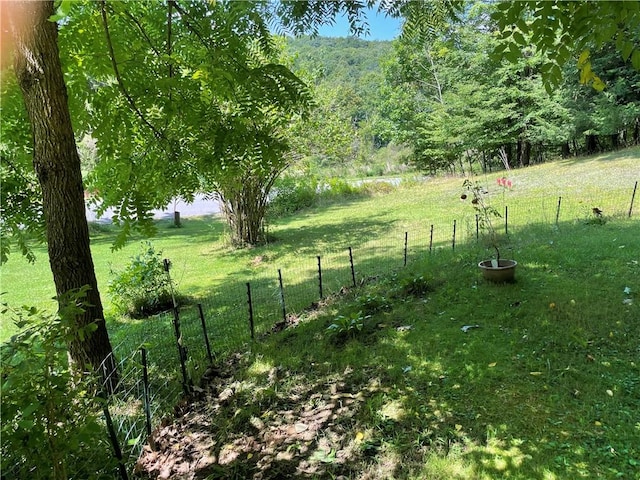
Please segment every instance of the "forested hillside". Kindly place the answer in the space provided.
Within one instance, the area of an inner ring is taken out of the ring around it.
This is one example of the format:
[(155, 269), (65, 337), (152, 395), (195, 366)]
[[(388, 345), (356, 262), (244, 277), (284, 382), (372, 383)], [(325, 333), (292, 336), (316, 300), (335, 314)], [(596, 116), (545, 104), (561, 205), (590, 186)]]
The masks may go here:
[[(542, 80), (549, 67), (549, 55), (528, 49), (515, 61), (494, 54), (502, 47), (495, 33), (498, 27), (492, 16), (494, 5), (478, 3), (469, 7), (459, 19), (442, 25), (430, 41), (409, 37), (389, 42), (373, 42), (350, 38), (300, 38), (288, 40), (289, 53), (294, 56), (294, 70), (311, 85), (317, 106), (305, 134), (309, 151), (320, 167), (374, 163), (382, 156), (393, 156), (394, 150), (379, 151), (390, 143), (407, 147), (405, 159), (421, 170), (430, 172), (524, 166), (573, 155), (611, 150), (640, 142), (640, 74), (629, 59), (621, 58), (612, 42), (592, 45), (564, 66), (560, 86), (551, 92)], [(595, 86), (577, 69), (587, 62), (602, 83)]]
[[(367, 41), (356, 38), (299, 37), (287, 39), (287, 51), (293, 58), (293, 70), (309, 83), (313, 90), (316, 106), (306, 132), (308, 153), (320, 168), (357, 170), (358, 164), (362, 167), (360, 173), (384, 174), (384, 167), (372, 168), (376, 151), (389, 143), (390, 137), (386, 134), (389, 130), (381, 116), (383, 104), (380, 94), (385, 80), (382, 65), (393, 51), (391, 42), (379, 41)], [(389, 150), (386, 154), (391, 155), (394, 150)]]

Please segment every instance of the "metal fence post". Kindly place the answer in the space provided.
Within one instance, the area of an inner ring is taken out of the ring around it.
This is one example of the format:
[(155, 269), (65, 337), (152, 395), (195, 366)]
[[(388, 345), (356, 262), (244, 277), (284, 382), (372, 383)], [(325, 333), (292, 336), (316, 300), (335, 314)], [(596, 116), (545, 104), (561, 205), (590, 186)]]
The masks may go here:
[(509, 206), (505, 205), (505, 235), (508, 235), (508, 207)]
[(102, 394), (99, 397), (102, 403), (104, 416), (111, 443), (114, 450), (114, 454), (118, 462), (118, 470), (122, 480), (127, 480), (129, 479), (121, 448), (119, 442), (108, 407), (108, 403), (106, 395)]
[(254, 340), (255, 336), (254, 322), (253, 309), (251, 291), (250, 283), (248, 282), (246, 283), (247, 289), (248, 304), (249, 314), (250, 339)]
[(213, 364), (213, 357), (208, 336), (205, 319), (201, 303), (198, 303), (197, 305), (201, 322), (202, 330), (208, 357), (210, 364)]
[(628, 217), (631, 218), (634, 202), (637, 188), (638, 184), (638, 181), (636, 181), (634, 187), (633, 191), (630, 205), (628, 213)]
[(404, 241), (404, 264), (405, 268), (407, 264), (407, 259), (408, 241), (408, 232), (405, 232)]
[(356, 281), (354, 265), (352, 251), (352, 246), (348, 248), (349, 253), (349, 257), (351, 273), (352, 279), (353, 287), (356, 287)]
[(186, 350), (183, 345), (183, 341), (181, 332), (180, 327), (180, 323), (178, 307), (174, 306), (173, 310), (173, 314), (174, 332), (175, 334), (178, 352), (180, 362), (183, 381), (183, 389), (185, 394), (188, 395), (190, 392), (188, 376), (186, 369)]
[(562, 196), (559, 196), (557, 206), (556, 218), (555, 221), (557, 227), (559, 220), (560, 211)]
[(282, 310), (283, 321), (287, 322), (286, 321), (286, 309), (284, 293), (283, 282), (282, 276), (281, 269), (278, 269), (279, 291), (280, 295), (280, 299)]
[(452, 245), (452, 250), (455, 250), (456, 240), (456, 225), (457, 223), (455, 219), (454, 218), (453, 224), (453, 228)]
[(147, 351), (145, 348), (141, 348), (141, 356), (143, 371), (143, 396), (144, 400), (145, 422), (147, 437), (150, 437), (152, 429), (151, 426), (151, 415), (150, 402), (149, 385), (148, 374)]
[(433, 242), (433, 238), (434, 226), (435, 225), (431, 224), (430, 229), (430, 236), (429, 251), (430, 255), (432, 252)]
[(319, 287), (319, 293), (321, 301), (324, 298), (323, 293), (322, 274), (321, 261), (321, 257), (317, 256), (318, 275)]

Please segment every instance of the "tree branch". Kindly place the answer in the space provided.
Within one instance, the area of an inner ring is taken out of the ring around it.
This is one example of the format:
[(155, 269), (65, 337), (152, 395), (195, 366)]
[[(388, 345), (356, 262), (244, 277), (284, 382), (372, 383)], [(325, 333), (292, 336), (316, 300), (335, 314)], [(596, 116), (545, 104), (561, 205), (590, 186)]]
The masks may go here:
[(124, 85), (122, 78), (120, 74), (116, 60), (108, 24), (106, 8), (106, 0), (101, 0), (101, 12), (110, 58), (116, 79), (121, 92), (129, 104), (131, 108), (146, 126), (150, 128), (158, 139), (166, 139), (165, 135), (161, 132), (152, 124), (147, 119), (142, 112), (137, 106), (135, 102)]

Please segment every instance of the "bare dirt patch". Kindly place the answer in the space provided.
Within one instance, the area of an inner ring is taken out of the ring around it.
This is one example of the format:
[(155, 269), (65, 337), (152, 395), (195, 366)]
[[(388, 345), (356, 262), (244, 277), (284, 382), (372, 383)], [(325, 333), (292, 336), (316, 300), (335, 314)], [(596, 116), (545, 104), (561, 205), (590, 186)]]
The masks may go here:
[(353, 464), (361, 455), (362, 434), (353, 435), (357, 430), (355, 417), (368, 394), (378, 389), (373, 385), (363, 385), (357, 388), (349, 384), (349, 371), (344, 372), (339, 380), (326, 380), (313, 384), (287, 381), (288, 373), (272, 368), (261, 381), (239, 381), (234, 378), (234, 372), (243, 359), (237, 356), (220, 371), (203, 386), (201, 394), (191, 402), (186, 411), (155, 431), (137, 463), (137, 472), (141, 477), (159, 479), (249, 478), (258, 480), (293, 477), (349, 477)]

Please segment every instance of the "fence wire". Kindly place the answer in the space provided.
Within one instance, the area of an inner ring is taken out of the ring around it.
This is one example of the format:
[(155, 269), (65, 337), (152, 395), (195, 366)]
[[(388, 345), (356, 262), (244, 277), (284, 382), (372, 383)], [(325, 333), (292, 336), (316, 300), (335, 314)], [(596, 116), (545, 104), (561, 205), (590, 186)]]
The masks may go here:
[[(245, 281), (234, 277), (196, 305), (181, 305), (176, 314), (168, 312), (143, 321), (143, 325), (114, 351), (120, 366), (120, 388), (107, 400), (127, 471), (131, 471), (145, 444), (149, 430), (157, 427), (164, 416), (169, 415), (181, 396), (199, 382), (209, 364), (218, 362), (250, 341), (257, 341), (292, 315), (298, 315), (327, 296), (362, 283), (365, 279), (395, 271), (420, 258), (443, 249), (464, 248), (464, 244), (478, 240), (476, 217), (466, 209), (456, 208), (411, 225), (411, 229), (400, 223), (389, 229), (384, 237), (358, 237), (357, 233), (340, 244), (327, 244), (319, 253), (297, 256), (286, 265), (255, 269)], [(493, 199), (502, 217), (496, 220), (496, 229), (514, 235), (533, 222), (557, 227), (562, 222), (590, 218), (594, 206), (614, 218), (636, 217), (630, 188), (608, 192), (604, 190), (597, 198), (546, 196), (524, 199), (507, 206), (504, 197), (497, 196)], [(144, 385), (141, 348), (148, 351), (148, 386)], [(149, 399), (145, 400), (145, 391), (149, 391)], [(148, 415), (144, 410), (148, 400)]]

